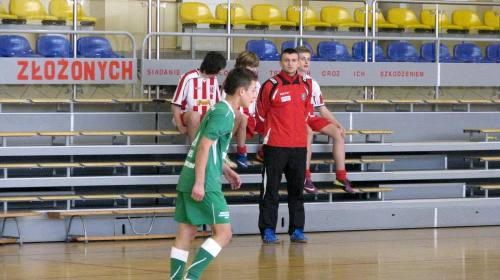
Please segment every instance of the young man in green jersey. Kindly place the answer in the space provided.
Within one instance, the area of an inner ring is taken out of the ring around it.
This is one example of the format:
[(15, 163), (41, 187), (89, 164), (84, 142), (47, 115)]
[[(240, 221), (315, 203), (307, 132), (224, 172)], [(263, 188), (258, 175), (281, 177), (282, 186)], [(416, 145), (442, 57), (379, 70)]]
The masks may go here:
[[(192, 143), (182, 170), (177, 187), (177, 199), (174, 219), (179, 222), (178, 231), (171, 253), (171, 279), (183, 279), (188, 280), (199, 279), (203, 271), (229, 241), (232, 235), (228, 209), (226, 201), (221, 190), (222, 185), (221, 178), (223, 174), (233, 189), (238, 189), (242, 183), (238, 174), (227, 166), (224, 162), (232, 134), (235, 116), (234, 112), (240, 107), (248, 107), (255, 97), (257, 76), (249, 70), (244, 68), (236, 68), (229, 72), (225, 82), (224, 89), (227, 95), (225, 100), (219, 102), (209, 109), (203, 119)], [(203, 243), (184, 277), (183, 276), (191, 243), (195, 238), (198, 228), (205, 224), (209, 224), (214, 234)]]

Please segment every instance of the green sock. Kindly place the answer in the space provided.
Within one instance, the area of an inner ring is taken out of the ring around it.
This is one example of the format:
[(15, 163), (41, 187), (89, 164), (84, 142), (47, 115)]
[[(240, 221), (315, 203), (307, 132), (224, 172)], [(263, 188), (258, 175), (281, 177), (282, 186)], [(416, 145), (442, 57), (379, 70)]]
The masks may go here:
[(196, 280), (200, 278), (203, 271), (206, 268), (222, 249), (220, 245), (212, 239), (208, 238), (202, 245), (194, 259), (192, 265), (188, 269), (187, 274), (185, 278), (187, 280)]
[(174, 247), (172, 247), (170, 261), (171, 259), (171, 273), (170, 271), (171, 280), (181, 280), (183, 276), (184, 272), (184, 271), (188, 257), (189, 251), (186, 251), (178, 249)]

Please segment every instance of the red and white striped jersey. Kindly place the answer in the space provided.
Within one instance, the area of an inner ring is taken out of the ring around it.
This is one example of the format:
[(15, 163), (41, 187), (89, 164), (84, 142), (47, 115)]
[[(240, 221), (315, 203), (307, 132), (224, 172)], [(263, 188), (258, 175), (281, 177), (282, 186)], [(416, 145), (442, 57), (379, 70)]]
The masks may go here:
[[(256, 107), (256, 103), (258, 94), (260, 90), (261, 85), (257, 80), (256, 85), (256, 94), (254, 97), (254, 99), (248, 108), (240, 107), (239, 106), (239, 111), (247, 115), (251, 115), (251, 116), (255, 117)], [(223, 83), (222, 90), (222, 100), (225, 100), (226, 96), (226, 94), (223, 88), (224, 88), (224, 84)]]
[(203, 115), (207, 112), (209, 108), (215, 105), (221, 98), (217, 77), (211, 78), (203, 78), (199, 73), (199, 69), (196, 69), (184, 74), (181, 78), (171, 103), (181, 107), (181, 112), (192, 111), (196, 111)]
[(314, 107), (318, 107), (325, 106), (323, 99), (322, 93), (319, 85), (312, 77), (306, 74), (307, 75), (304, 75), (305, 78), (312, 81), (312, 96), (311, 101)]

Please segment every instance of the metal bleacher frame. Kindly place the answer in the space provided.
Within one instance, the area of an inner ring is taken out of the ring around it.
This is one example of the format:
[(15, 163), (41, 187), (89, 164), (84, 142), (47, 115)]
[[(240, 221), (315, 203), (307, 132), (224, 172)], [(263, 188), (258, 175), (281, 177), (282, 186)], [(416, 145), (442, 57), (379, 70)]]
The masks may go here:
[[(348, 230), (500, 224), (500, 219), (495, 213), (500, 204), (500, 200), (492, 196), (487, 200), (472, 198), (428, 200), (394, 201), (375, 199), (360, 200), (345, 199), (341, 193), (340, 198), (332, 203), (332, 196), (316, 202), (317, 196), (306, 203), (307, 231)], [(426, 122), (415, 123), (415, 129), (439, 114), (449, 117), (454, 116), (468, 120), (468, 125), (453, 124), (453, 128), (459, 127), (455, 137), (425, 141), (418, 139), (411, 141), (401, 135), (406, 131), (395, 129), (394, 135), (389, 135), (384, 143), (368, 143), (346, 135), (346, 154), (411, 154), (484, 153), (490, 151), (500, 151), (500, 141), (476, 142), (468, 140), (460, 129), (471, 127), (475, 118), (487, 119), (493, 117), (488, 124), (492, 126), (499, 123), (492, 112), (471, 112), (470, 107), (468, 112), (362, 112), (342, 112), (337, 115), (352, 129), (359, 129), (360, 123), (373, 124), (365, 119), (390, 119), (388, 126), (397, 125), (397, 120), (406, 120), (428, 114)], [(227, 39), (227, 57), (231, 55), (231, 43), (233, 38), (290, 38), (298, 42), (304, 39), (317, 39), (360, 40), (374, 43), (378, 40), (423, 40), (436, 42), (453, 41), (463, 37), (455, 34), (443, 38), (437, 30), (434, 37), (411, 34), (377, 34), (374, 28), (371, 37), (366, 26), (364, 35), (330, 34), (325, 35), (318, 32), (306, 32), (300, 24), (298, 34), (291, 34), (287, 31), (276, 34), (266, 31), (259, 35), (233, 32), (230, 27), (223, 33), (203, 33), (151, 32), (151, 11), (153, 1), (149, 0), (148, 33), (141, 45), (141, 67), (140, 95), (136, 98), (144, 98), (144, 88), (148, 98), (152, 98), (151, 87), (157, 86), (156, 94), (159, 98), (158, 84), (174, 85), (179, 81), (177, 76), (164, 78), (160, 81), (147, 77), (145, 69), (163, 67), (165, 63), (178, 68), (181, 73), (199, 66), (200, 60), (164, 60), (152, 57), (152, 39), (156, 37), (157, 47), (161, 36), (180, 37), (186, 36), (223, 37)], [(35, 157), (54, 156), (136, 156), (158, 154), (167, 156), (187, 153), (188, 145), (158, 142), (156, 138), (138, 142), (130, 141), (126, 145), (98, 144), (74, 144), (70, 139), (67, 145), (10, 145), (0, 148), (0, 157), (31, 156)], [(84, 186), (102, 186), (105, 193), (105, 186), (145, 186), (168, 185), (174, 187), (180, 175), (131, 175), (129, 171), (126, 176), (107, 175), (89, 176), (60, 176), (33, 178), (0, 178), (0, 188), (46, 189), (68, 187), (74, 190)], [(349, 177), (353, 182), (430, 181), (444, 181), (493, 180), (500, 177), (500, 169), (483, 169), (454, 169), (432, 170), (350, 172)], [(396, 68), (400, 71), (427, 71), (425, 85), (435, 87), (435, 99), (439, 101), (439, 86), (451, 84), (457, 77), (439, 77), (449, 66), (437, 62), (416, 65), (409, 63), (380, 63), (366, 61), (360, 63), (336, 62), (335, 67), (349, 73), (362, 70), (366, 73), (378, 73)], [(231, 211), (234, 233), (242, 234), (257, 233), (258, 204), (231, 204)], [(319, 78), (320, 85), (329, 86), (344, 86), (359, 85), (364, 86), (364, 100), (376, 100), (375, 94), (369, 96), (369, 87), (373, 93), (376, 86), (387, 86), (386, 82), (382, 82), (375, 75), (354, 80), (330, 77)], [(138, 125), (139, 120), (134, 120), (133, 114), (142, 114), (154, 123), (148, 123), (150, 130), (168, 130), (169, 112), (144, 112), (140, 111), (122, 115), (124, 121), (131, 121), (130, 126)], [(55, 113), (69, 120), (70, 131), (75, 131), (75, 118), (84, 117), (89, 123), (114, 114), (105, 112), (92, 114), (74, 112), (71, 101), (71, 112)], [(500, 64), (486, 65), (459, 65), (455, 73), (461, 70), (466, 73), (459, 77), (459, 83), (469, 83), (467, 73), (476, 72), (486, 66), (494, 71), (489, 71), (482, 76), (492, 75), (500, 69)], [(37, 238), (37, 234), (24, 231), (24, 241), (66, 241), (66, 230)], [(500, 5), (500, 3), (419, 1), (418, 4), (429, 3), (439, 5)], [(131, 34), (124, 32), (50, 31), (65, 34), (110, 34), (125, 35), (131, 38), (135, 49), (135, 42)], [(313, 172), (314, 182), (329, 182), (335, 180), (334, 172)], [(248, 173), (241, 176), (244, 184), (258, 184), (263, 180), (260, 173)], [(313, 153), (331, 154), (331, 144), (313, 144)], [(285, 232), (288, 225), (286, 207), (281, 206), (279, 216), (284, 222), (276, 231)], [(327, 69), (326, 62), (317, 61), (311, 76), (321, 77), (321, 69)], [(500, 80), (483, 78), (477, 86), (500, 86)], [(265, 73), (276, 69), (276, 62), (261, 62), (260, 70)], [(408, 84), (408, 79), (395, 79), (389, 86), (414, 86), (423, 84)], [(31, 218), (29, 225), (33, 227), (48, 228), (43, 222), (45, 215), (41, 219)], [(500, 42), (499, 38), (478, 38), (465, 35), (464, 40)], [(249, 154), (257, 152), (260, 144), (253, 142), (247, 145)], [(377, 3), (415, 3), (412, 1), (374, 1), (372, 8), (377, 9)], [(57, 228), (63, 228), (66, 224), (64, 219), (50, 223)], [(166, 218), (169, 230), (175, 229), (174, 219)], [(116, 222), (113, 217), (96, 218), (111, 223)], [(47, 30), (26, 30), (26, 33), (43, 33)], [(375, 129), (393, 129), (380, 123)], [(229, 61), (227, 69), (232, 68), (233, 61)], [(234, 153), (236, 148), (232, 145), (229, 152)], [(361, 2), (368, 8), (368, 2), (352, 1)], [(434, 126), (444, 125), (444, 121)], [(161, 1), (156, 0), (158, 8)]]

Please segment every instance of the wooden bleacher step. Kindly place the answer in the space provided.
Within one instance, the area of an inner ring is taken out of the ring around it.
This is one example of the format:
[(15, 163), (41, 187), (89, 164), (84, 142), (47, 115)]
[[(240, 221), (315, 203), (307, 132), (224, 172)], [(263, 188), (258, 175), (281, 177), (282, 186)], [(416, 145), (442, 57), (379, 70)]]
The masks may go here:
[(480, 190), (484, 191), (485, 195), (485, 198), (488, 198), (489, 196), (489, 191), (492, 190), (500, 190), (500, 185), (467, 185), (467, 187), (471, 189), (471, 196), (473, 196), (473, 188), (477, 188)]

